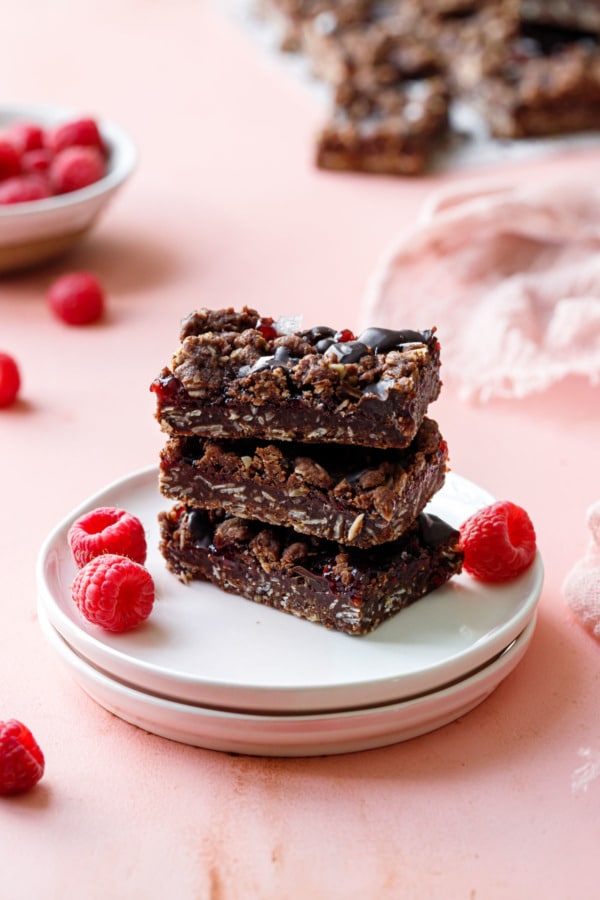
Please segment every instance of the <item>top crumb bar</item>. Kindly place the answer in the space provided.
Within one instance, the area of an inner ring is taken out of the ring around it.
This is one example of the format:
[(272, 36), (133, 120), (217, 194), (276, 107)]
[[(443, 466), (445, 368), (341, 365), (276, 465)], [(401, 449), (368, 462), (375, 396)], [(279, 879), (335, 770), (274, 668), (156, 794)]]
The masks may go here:
[(157, 399), (156, 417), (165, 433), (217, 438), (257, 438), (282, 441), (323, 442), (379, 447), (406, 447), (413, 439), (430, 404), (440, 393), (440, 349), (434, 328), (423, 331), (368, 328), (357, 339), (348, 331), (322, 326), (304, 330), (292, 330), (297, 324), (261, 317), (255, 310), (245, 307), (240, 311), (203, 309), (189, 315), (182, 323), (179, 345), (169, 367), (165, 367), (150, 386)]

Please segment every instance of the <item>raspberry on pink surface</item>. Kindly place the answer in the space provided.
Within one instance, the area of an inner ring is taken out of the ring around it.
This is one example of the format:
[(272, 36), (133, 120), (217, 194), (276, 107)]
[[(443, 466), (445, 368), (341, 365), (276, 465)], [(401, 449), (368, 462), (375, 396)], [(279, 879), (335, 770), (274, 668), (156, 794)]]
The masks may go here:
[(528, 514), (523, 508), (509, 501), (498, 501), (476, 512), (465, 521), (460, 529), (460, 542), (464, 555), (464, 570), (480, 581), (493, 583), (505, 581), (516, 577), (525, 571), (533, 563), (536, 553), (536, 536), (534, 527)]
[(124, 510), (112, 507), (99, 507), (80, 517), (72, 524), (68, 532), (68, 541), (76, 563), (80, 568), (99, 555), (109, 553), (125, 556), (142, 565), (146, 562), (147, 546), (144, 528), (140, 520), (132, 514)]
[(152, 611), (155, 598), (155, 588), (151, 574), (144, 566), (126, 557), (115, 554), (104, 554), (94, 558), (78, 571), (72, 584), (72, 598), (84, 617), (90, 622), (108, 631), (117, 633), (131, 630), (146, 620)]
[(106, 171), (106, 164), (102, 154), (96, 147), (80, 146), (72, 146), (58, 152), (52, 159), (49, 169), (49, 174), (55, 194), (62, 194), (81, 189), (97, 182), (103, 177)]
[(97, 321), (103, 314), (105, 302), (104, 291), (97, 277), (89, 272), (82, 271), (64, 274), (55, 280), (50, 286), (47, 297), (50, 308), (58, 318), (70, 325), (86, 325)]
[(45, 760), (42, 752), (31, 732), (24, 724), (14, 718), (0, 723), (0, 795), (13, 795), (25, 792), (34, 787), (42, 777), (45, 767)]
[(0, 352), (0, 408), (7, 407), (13, 403), (17, 397), (20, 389), (21, 381), (18, 365), (12, 356), (6, 353)]

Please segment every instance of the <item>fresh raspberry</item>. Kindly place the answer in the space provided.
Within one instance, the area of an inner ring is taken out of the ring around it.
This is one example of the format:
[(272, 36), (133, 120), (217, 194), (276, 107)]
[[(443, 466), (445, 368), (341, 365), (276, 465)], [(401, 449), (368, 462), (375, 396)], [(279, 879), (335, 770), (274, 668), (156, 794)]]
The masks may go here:
[(89, 186), (104, 177), (106, 170), (104, 158), (99, 150), (94, 147), (86, 147), (75, 146), (66, 148), (56, 154), (50, 164), (49, 173), (55, 194), (61, 194), (68, 193)]
[(46, 136), (47, 146), (55, 153), (74, 146), (95, 148), (105, 155), (106, 149), (96, 121), (92, 118), (82, 118), (64, 123), (49, 131)]
[(526, 511), (510, 501), (498, 501), (474, 513), (464, 522), (460, 530), (460, 541), (464, 556), (464, 569), (477, 579), (486, 582), (502, 582), (516, 577), (531, 565), (536, 553), (536, 536), (534, 527)]
[(76, 563), (80, 568), (101, 554), (109, 553), (125, 556), (141, 564), (145, 563), (147, 551), (145, 532), (141, 521), (134, 515), (124, 510), (112, 507), (100, 507), (78, 518), (71, 526), (68, 532), (68, 541)]
[(43, 754), (29, 729), (18, 720), (12, 719), (0, 723), (0, 795), (11, 795), (20, 793), (30, 790), (41, 778), (44, 772), (45, 762)]
[(48, 172), (53, 156), (49, 150), (45, 148), (26, 150), (21, 157), (21, 166), (23, 174), (44, 173)]
[(42, 127), (36, 123), (25, 121), (17, 121), (8, 126), (3, 135), (12, 144), (19, 155), (31, 150), (36, 150), (42, 148), (44, 144), (44, 131)]
[(352, 331), (348, 329), (342, 329), (335, 334), (334, 340), (337, 342), (348, 342), (355, 341), (356, 338)]
[(39, 174), (26, 174), (14, 176), (6, 179), (0, 182), (0, 205), (6, 205), (49, 198), (52, 193), (48, 180), (43, 175)]
[(92, 273), (84, 271), (65, 274), (61, 276), (52, 283), (48, 291), (47, 298), (50, 307), (57, 317), (70, 325), (85, 325), (97, 321), (103, 314), (105, 301), (103, 289), (98, 280)]
[(13, 357), (8, 354), (0, 352), (0, 408), (6, 407), (12, 404), (17, 397), (20, 387), (21, 382), (19, 369), (16, 362)]
[(155, 597), (154, 582), (148, 570), (143, 566), (126, 557), (115, 554), (104, 554), (94, 558), (77, 572), (72, 587), (72, 597), (84, 617), (89, 621), (111, 632), (123, 632), (134, 628), (146, 619), (151, 613)]
[(0, 180), (14, 176), (19, 174), (21, 170), (20, 158), (19, 154), (11, 142), (4, 138), (0, 138)]
[(264, 339), (270, 341), (278, 337), (278, 333), (275, 327), (273, 318), (269, 317), (259, 318), (259, 319), (256, 325), (256, 330), (260, 332)]

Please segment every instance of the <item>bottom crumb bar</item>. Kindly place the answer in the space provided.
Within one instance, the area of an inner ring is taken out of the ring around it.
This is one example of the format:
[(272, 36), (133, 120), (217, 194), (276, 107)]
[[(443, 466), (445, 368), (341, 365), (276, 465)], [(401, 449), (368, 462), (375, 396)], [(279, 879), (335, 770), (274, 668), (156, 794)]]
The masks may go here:
[(185, 583), (194, 580), (209, 581), (224, 590), (353, 636), (368, 633), (404, 608), (445, 583), (462, 569), (462, 553), (459, 547), (459, 533), (436, 516), (421, 514), (401, 539), (369, 550), (352, 549), (342, 545), (300, 535), (291, 530), (225, 515), (221, 510), (208, 510), (176, 504), (171, 510), (159, 513), (160, 549), (169, 570)]

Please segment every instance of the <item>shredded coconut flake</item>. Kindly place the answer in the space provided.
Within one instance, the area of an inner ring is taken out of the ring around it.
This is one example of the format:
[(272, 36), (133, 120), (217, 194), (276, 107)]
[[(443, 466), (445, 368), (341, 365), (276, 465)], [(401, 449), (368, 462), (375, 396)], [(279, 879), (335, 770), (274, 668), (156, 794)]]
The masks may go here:
[(287, 335), (292, 334), (300, 330), (302, 325), (302, 315), (297, 315), (295, 316), (281, 316), (276, 319), (275, 324), (277, 332), (281, 335)]

